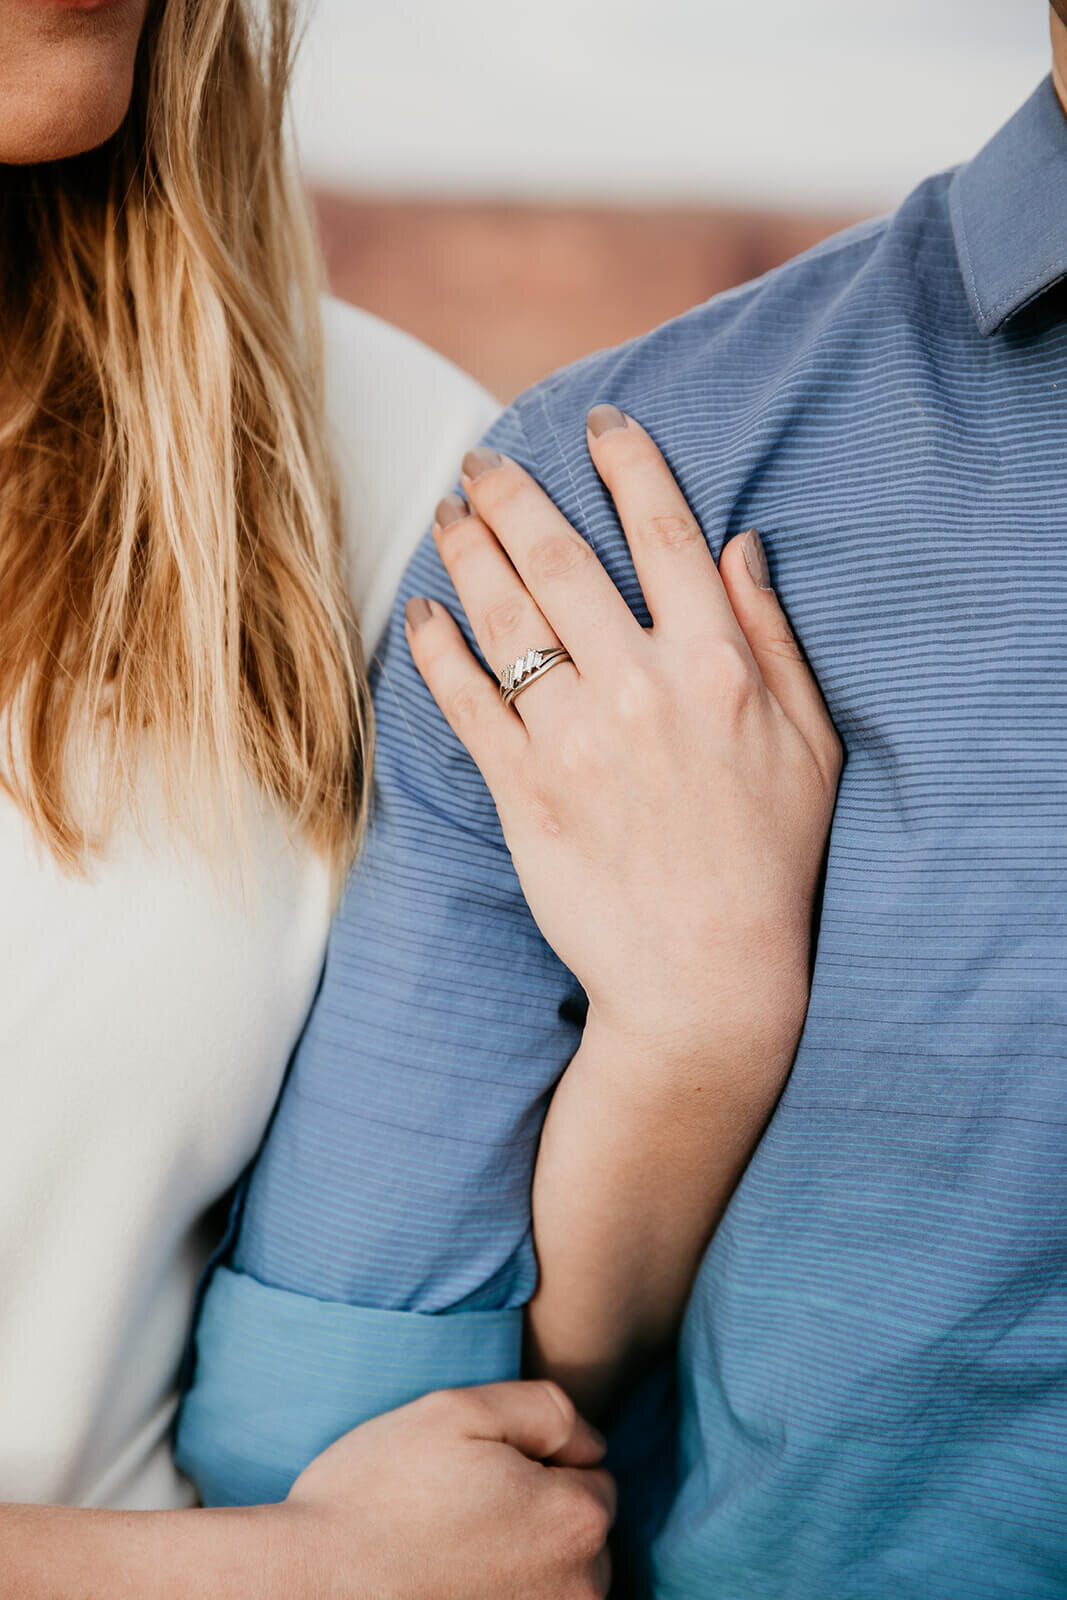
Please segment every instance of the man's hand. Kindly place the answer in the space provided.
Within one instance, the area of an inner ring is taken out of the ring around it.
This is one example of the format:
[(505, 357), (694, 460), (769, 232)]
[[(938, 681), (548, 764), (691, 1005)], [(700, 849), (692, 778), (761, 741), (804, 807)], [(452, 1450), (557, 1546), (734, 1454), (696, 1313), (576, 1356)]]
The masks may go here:
[(605, 1544), (615, 1511), (614, 1482), (599, 1466), (604, 1442), (576, 1415), (573, 1405), (554, 1383), (504, 1383), (436, 1393), (355, 1429), (318, 1457), (294, 1485), (284, 1510), (295, 1552), (309, 1553), (306, 1575), (292, 1592), (346, 1600), (550, 1600), (590, 1600), (607, 1594), (611, 1571)]

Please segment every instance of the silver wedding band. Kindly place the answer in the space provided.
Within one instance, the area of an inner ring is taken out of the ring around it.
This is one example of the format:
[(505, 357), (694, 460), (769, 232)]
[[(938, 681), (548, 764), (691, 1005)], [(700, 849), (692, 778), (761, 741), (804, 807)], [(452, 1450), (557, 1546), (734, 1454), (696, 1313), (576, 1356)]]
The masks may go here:
[(562, 663), (572, 659), (567, 651), (560, 646), (542, 650), (531, 649), (504, 668), (499, 676), (500, 692), (505, 705), (510, 706), (516, 697), (538, 679)]

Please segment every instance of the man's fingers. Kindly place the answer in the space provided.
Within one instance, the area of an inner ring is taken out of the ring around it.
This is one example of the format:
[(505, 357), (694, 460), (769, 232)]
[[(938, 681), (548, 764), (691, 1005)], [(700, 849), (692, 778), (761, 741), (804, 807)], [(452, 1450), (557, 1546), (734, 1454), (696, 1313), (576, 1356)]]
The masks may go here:
[(586, 1498), (601, 1519), (597, 1532), (603, 1537), (597, 1538), (597, 1546), (605, 1542), (616, 1520), (618, 1504), (618, 1493), (615, 1481), (611, 1474), (603, 1469), (583, 1470), (555, 1467), (556, 1479), (572, 1490), (577, 1498)]
[(408, 602), (405, 614), (407, 638), (415, 664), (450, 726), (474, 760), (499, 805), (498, 784), (524, 755), (529, 740), (522, 724), (503, 704), (497, 687), (474, 658), (456, 622), (441, 604), (417, 597)]
[(578, 1415), (572, 1435), (565, 1445), (550, 1457), (553, 1464), (558, 1466), (585, 1469), (597, 1466), (603, 1460), (606, 1448), (605, 1440), (599, 1432)]
[(737, 621), (745, 636), (768, 689), (808, 743), (821, 766), (835, 777), (840, 763), (840, 745), (815, 678), (795, 638), (773, 588), (762, 542), (754, 529), (727, 542), (720, 557), (719, 570)]
[(655, 442), (639, 424), (611, 404), (595, 406), (588, 417), (588, 441), (593, 462), (615, 502), (654, 626), (705, 638), (710, 630), (736, 635), (736, 622), (701, 528)]
[(474, 1437), (510, 1445), (535, 1461), (554, 1461), (564, 1466), (591, 1466), (603, 1458), (605, 1447), (604, 1440), (579, 1417), (573, 1404), (563, 1390), (550, 1381), (504, 1382), (478, 1386), (462, 1392), (470, 1403), (469, 1434)]
[(618, 1492), (615, 1480), (606, 1469), (594, 1469), (581, 1472), (580, 1481), (581, 1487), (592, 1494), (602, 1505), (607, 1515), (608, 1530), (615, 1524), (618, 1506)]

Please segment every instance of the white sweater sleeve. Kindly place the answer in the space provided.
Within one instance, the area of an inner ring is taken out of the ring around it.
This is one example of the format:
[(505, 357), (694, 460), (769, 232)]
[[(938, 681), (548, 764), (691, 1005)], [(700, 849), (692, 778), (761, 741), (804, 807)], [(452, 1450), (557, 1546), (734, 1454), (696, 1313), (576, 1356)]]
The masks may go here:
[(479, 439), (499, 413), (500, 404), (463, 372), (414, 338), (365, 312), (328, 297), (323, 303), (328, 418), (341, 485), (346, 567), (369, 661), (378, 646), (401, 575), (420, 538), (430, 524), (436, 501), (456, 484), (463, 452)]

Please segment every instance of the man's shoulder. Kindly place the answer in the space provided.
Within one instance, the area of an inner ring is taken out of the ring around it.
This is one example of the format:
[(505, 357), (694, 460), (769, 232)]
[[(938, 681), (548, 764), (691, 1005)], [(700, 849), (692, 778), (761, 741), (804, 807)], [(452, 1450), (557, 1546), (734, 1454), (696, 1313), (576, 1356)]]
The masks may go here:
[[(755, 389), (772, 384), (796, 362), (799, 354), (844, 318), (856, 318), (861, 300), (892, 297), (899, 306), (918, 289), (922, 276), (916, 264), (930, 245), (943, 254), (952, 249), (948, 196), (952, 173), (944, 173), (922, 183), (895, 213), (857, 223), (757, 278), (719, 294), (648, 333), (615, 348), (600, 351), (556, 373), (521, 396), (516, 406), (534, 448), (551, 448), (553, 434), (570, 433), (579, 417), (599, 401), (611, 401), (647, 420), (669, 416), (673, 404), (691, 407), (695, 388), (711, 407), (742, 405)], [(732, 378), (728, 387), (716, 382), (716, 374), (728, 370)]]

